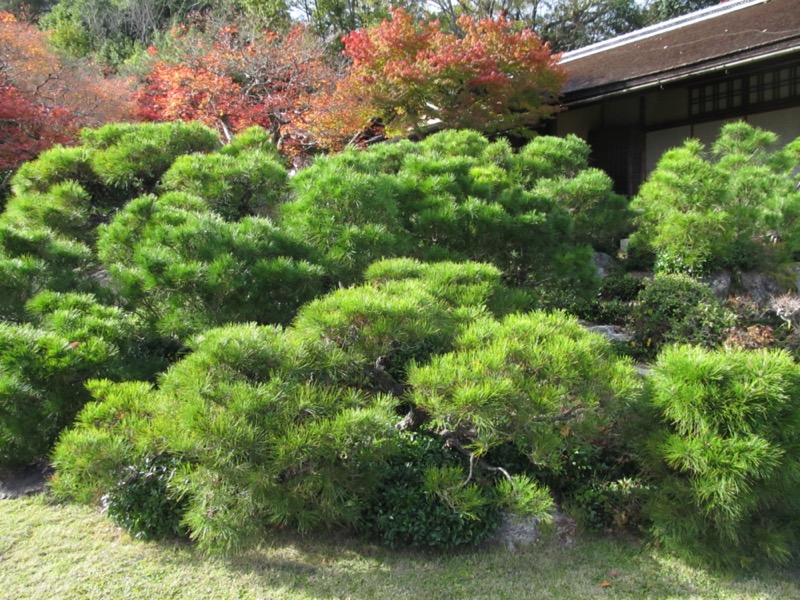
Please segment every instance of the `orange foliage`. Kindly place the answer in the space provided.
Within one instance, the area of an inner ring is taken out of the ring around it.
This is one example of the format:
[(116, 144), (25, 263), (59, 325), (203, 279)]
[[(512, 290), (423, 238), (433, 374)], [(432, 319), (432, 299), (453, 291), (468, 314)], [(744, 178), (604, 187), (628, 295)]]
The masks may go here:
[(114, 77), (106, 77), (96, 65), (79, 62), (68, 62), (50, 48), (47, 42), (47, 34), (26, 23), (18, 22), (6, 12), (0, 19), (0, 66), (18, 91), (35, 103), (52, 109), (57, 108), (69, 111), (80, 126), (95, 126), (114, 121), (128, 121), (134, 118), (132, 81)]
[(260, 125), (268, 129), (279, 146), (289, 154), (301, 152), (304, 144), (303, 134), (298, 126), (315, 93), (330, 86), (336, 78), (336, 72), (326, 63), (322, 46), (304, 27), (295, 27), (283, 36), (267, 31), (251, 36), (230, 25), (215, 28), (209, 23), (200, 23), (201, 27), (178, 26), (171, 31), (170, 47), (164, 50), (164, 57), (156, 47), (148, 50), (154, 61), (145, 80), (145, 88), (137, 97), (140, 115), (149, 120), (199, 120), (220, 130), (226, 137), (251, 125)]
[(10, 13), (0, 12), (0, 178), (5, 181), (13, 169), (56, 143), (69, 143), (80, 126), (96, 126), (110, 121), (131, 120), (133, 116), (132, 91), (127, 83), (117, 79), (106, 78), (93, 66), (79, 63), (68, 64), (48, 47), (46, 35), (27, 23), (18, 22)]
[(557, 111), (555, 101), (565, 80), (565, 72), (557, 64), (558, 56), (530, 30), (520, 29), (504, 17), (476, 20), (463, 15), (457, 22), (464, 35), (460, 38), (442, 31), (438, 22), (419, 23), (401, 9), (392, 10), (392, 17), (377, 26), (352, 32), (344, 37), (345, 53), (353, 62), (350, 71), (331, 94), (320, 97), (307, 117), (308, 127), (329, 147), (339, 146), (374, 119), (382, 120), (390, 134), (423, 127), (435, 121), (448, 128), (474, 128), (488, 132), (522, 130)]

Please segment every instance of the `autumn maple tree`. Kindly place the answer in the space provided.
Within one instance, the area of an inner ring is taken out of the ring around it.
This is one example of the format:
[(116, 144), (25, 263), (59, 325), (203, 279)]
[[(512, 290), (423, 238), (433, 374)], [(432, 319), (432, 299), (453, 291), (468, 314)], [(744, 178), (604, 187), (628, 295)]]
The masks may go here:
[(336, 79), (336, 71), (326, 62), (323, 45), (304, 27), (298, 26), (281, 35), (269, 31), (249, 32), (246, 27), (227, 25), (215, 28), (205, 23), (205, 28), (180, 26), (173, 29), (164, 49), (150, 48), (153, 63), (145, 79), (145, 87), (138, 97), (138, 107), (141, 115), (150, 120), (162, 121), (179, 120), (198, 120), (218, 130), (226, 138), (253, 125), (260, 125), (269, 130), (274, 141), (286, 151), (290, 146), (302, 144), (302, 136), (297, 126), (300, 116), (307, 110), (312, 95), (329, 85)]
[(435, 123), (448, 128), (473, 128), (486, 132), (521, 131), (557, 111), (555, 100), (565, 80), (565, 73), (557, 64), (558, 56), (530, 30), (521, 28), (503, 16), (493, 19), (475, 19), (464, 15), (457, 20), (463, 37), (442, 31), (439, 21), (419, 22), (402, 9), (395, 9), (390, 17), (376, 26), (355, 31), (343, 37), (345, 55), (353, 62), (349, 72), (331, 93), (317, 99), (314, 110), (307, 115), (307, 124), (323, 144), (333, 147), (340, 145), (371, 121), (380, 120), (390, 133), (421, 129)]
[(105, 75), (95, 66), (77, 61), (65, 62), (60, 55), (50, 48), (47, 35), (28, 23), (20, 22), (9, 12), (0, 12), (0, 187), (15, 168), (56, 143), (68, 143), (79, 126), (96, 126), (107, 122), (132, 120), (133, 115), (130, 89), (126, 80)]

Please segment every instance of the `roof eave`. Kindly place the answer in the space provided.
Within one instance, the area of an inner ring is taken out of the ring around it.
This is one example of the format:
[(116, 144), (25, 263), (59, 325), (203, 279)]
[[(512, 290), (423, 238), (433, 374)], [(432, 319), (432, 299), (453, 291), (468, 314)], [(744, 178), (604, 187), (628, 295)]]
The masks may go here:
[(766, 61), (800, 52), (800, 36), (791, 40), (781, 40), (783, 47), (787, 41), (796, 42), (788, 47), (770, 48), (760, 47), (715, 58), (711, 60), (684, 66), (657, 73), (652, 73), (645, 76), (594, 87), (565, 92), (562, 96), (562, 104), (568, 107), (575, 107), (626, 94), (658, 88), (671, 84), (716, 73), (755, 62)]

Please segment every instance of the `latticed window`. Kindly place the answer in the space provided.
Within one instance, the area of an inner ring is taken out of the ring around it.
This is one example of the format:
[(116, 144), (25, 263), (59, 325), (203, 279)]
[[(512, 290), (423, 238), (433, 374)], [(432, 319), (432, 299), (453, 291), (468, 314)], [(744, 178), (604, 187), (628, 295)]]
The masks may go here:
[(689, 107), (691, 116), (706, 115), (740, 108), (800, 99), (800, 65), (790, 65), (756, 73), (748, 76), (733, 77), (692, 87), (689, 90)]
[(800, 68), (795, 65), (780, 68), (750, 76), (749, 86), (750, 84), (749, 100), (750, 104), (755, 104), (783, 100), (800, 97)]
[(742, 107), (744, 102), (744, 96), (743, 92), (744, 82), (743, 78), (738, 78), (719, 81), (690, 88), (690, 115), (699, 115)]

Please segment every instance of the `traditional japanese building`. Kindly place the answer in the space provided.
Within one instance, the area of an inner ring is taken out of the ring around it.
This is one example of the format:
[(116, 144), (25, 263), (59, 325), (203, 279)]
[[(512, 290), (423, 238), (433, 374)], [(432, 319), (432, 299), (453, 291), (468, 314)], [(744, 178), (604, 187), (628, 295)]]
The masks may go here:
[(724, 122), (741, 119), (779, 134), (784, 143), (800, 136), (800, 0), (733, 0), (565, 54), (560, 61), (570, 75), (562, 99), (565, 109), (550, 125), (550, 134), (578, 134), (593, 146), (593, 164), (605, 170), (615, 181), (618, 192), (633, 195), (664, 151), (692, 136), (710, 144)]

